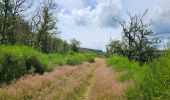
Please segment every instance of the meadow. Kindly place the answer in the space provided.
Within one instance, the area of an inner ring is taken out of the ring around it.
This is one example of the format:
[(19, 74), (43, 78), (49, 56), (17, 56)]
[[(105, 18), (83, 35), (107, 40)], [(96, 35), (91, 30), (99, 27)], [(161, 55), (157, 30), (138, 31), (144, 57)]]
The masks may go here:
[(115, 55), (107, 59), (107, 62), (108, 66), (120, 73), (120, 76), (116, 79), (121, 82), (127, 81), (131, 81), (132, 83), (126, 91), (126, 95), (128, 99), (129, 100), (168, 100), (170, 97), (170, 91), (169, 93), (170, 87), (169, 83), (170, 79), (170, 62), (169, 64), (170, 51), (168, 51), (164, 53), (162, 57), (159, 58), (152, 61), (153, 62), (146, 63), (142, 66), (136, 61), (130, 61), (125, 57)]
[(57, 65), (59, 66), (68, 65), (77, 65), (81, 64), (85, 61), (92, 63), (94, 62), (94, 54), (86, 53), (82, 54), (73, 52), (71, 52), (65, 55), (57, 53), (53, 53), (47, 54), (41, 52), (26, 46), (21, 46), (17, 45), (13, 46), (7, 46), (4, 45), (0, 46), (0, 82), (3, 83), (8, 83), (14, 79), (18, 79), (24, 75), (27, 74), (33, 74), (35, 73), (42, 74), (45, 72), (50, 72), (54, 70)]

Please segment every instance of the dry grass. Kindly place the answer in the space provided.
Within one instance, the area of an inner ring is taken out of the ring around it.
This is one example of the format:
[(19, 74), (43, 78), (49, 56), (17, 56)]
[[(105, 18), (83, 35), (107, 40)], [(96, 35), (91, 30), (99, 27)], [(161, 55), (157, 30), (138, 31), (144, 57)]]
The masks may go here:
[(90, 96), (90, 100), (126, 100), (125, 93), (124, 95), (124, 90), (127, 89), (128, 85), (129, 85), (128, 82), (123, 83), (117, 82), (116, 78), (118, 77), (118, 73), (114, 72), (110, 69), (107, 67), (106, 66), (105, 61), (101, 59), (99, 59), (98, 63), (101, 63), (98, 65), (100, 65), (96, 71), (96, 75), (94, 77), (93, 82), (93, 86), (91, 90)]
[(0, 100), (122, 100), (126, 99), (124, 92), (124, 91), (128, 86), (128, 82), (122, 83), (117, 82), (116, 79), (118, 74), (114, 72), (106, 66), (105, 61), (106, 60), (100, 59), (96, 59), (96, 61), (94, 64), (84, 63), (81, 65), (72, 67), (70, 66), (63, 66), (62, 68), (58, 68), (54, 71), (50, 73), (46, 73), (43, 75), (28, 76), (23, 78), (18, 81), (14, 82), (10, 85), (7, 86), (3, 86), (3, 88), (0, 88)]
[(76, 90), (89, 76), (94, 68), (93, 66), (94, 66), (93, 64), (85, 63), (80, 66), (71, 67), (67, 66), (65, 66), (61, 68), (56, 69), (55, 71), (51, 73), (47, 73), (43, 75), (29, 76), (18, 81), (8, 86), (6, 86), (0, 89), (0, 99), (3, 100), (32, 100), (30, 99), (35, 100), (68, 100), (68, 98), (71, 100), (72, 97), (68, 97), (68, 94), (70, 94)]

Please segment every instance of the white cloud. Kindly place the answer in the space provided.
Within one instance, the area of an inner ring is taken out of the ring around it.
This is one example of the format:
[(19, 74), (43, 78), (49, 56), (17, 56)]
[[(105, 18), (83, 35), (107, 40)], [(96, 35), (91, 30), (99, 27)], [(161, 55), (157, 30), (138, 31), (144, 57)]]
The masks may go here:
[(83, 0), (58, 0), (56, 1), (58, 5), (64, 9), (70, 10), (77, 9), (82, 9), (84, 6), (83, 2), (81, 1)]
[(121, 37), (121, 30), (119, 26), (115, 27), (116, 25), (111, 17), (120, 15), (121, 4), (121, 0), (59, 0), (58, 2), (61, 9), (61, 10), (58, 15), (59, 21), (60, 19), (59, 26), (60, 26), (59, 29), (61, 30), (62, 34), (60, 35), (63, 39), (68, 40), (72, 40), (70, 39), (75, 38), (80, 41), (81, 41), (82, 45), (80, 46), (89, 48), (105, 50), (105, 46), (109, 41), (111, 35), (113, 38), (114, 39), (120, 39)]
[(151, 16), (154, 21), (153, 29), (157, 32), (161, 33), (162, 34), (170, 34), (170, 2), (159, 6), (157, 6), (152, 10), (151, 15)]
[[(71, 12), (67, 15), (74, 18), (75, 23), (77, 23), (79, 25), (97, 25), (103, 27), (111, 27), (116, 26), (116, 23), (114, 22), (112, 17), (116, 17), (120, 16), (121, 2), (121, 0), (59, 0), (58, 2), (62, 9), (69, 12)], [(87, 4), (88, 2), (88, 6)]]

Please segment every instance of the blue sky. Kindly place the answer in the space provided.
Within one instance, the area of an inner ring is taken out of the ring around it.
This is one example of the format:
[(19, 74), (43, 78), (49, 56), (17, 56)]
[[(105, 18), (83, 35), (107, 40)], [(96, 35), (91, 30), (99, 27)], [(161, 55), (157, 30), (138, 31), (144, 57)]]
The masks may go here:
[(154, 25), (152, 27), (153, 30), (162, 34), (169, 34), (170, 32), (170, 0), (54, 0), (58, 5), (59, 9), (60, 7), (60, 12), (56, 12), (56, 13), (58, 17), (59, 21), (58, 25), (61, 32), (60, 37), (68, 41), (72, 39), (73, 38), (75, 38), (81, 42), (81, 47), (83, 47), (95, 49), (105, 50), (105, 45), (109, 42), (110, 38), (117, 40), (121, 39), (121, 28), (118, 24), (113, 21), (112, 17), (120, 18), (126, 20), (127, 18), (127, 12), (131, 12), (132, 14), (136, 13), (143, 12), (147, 9), (149, 10), (148, 16), (154, 21)]

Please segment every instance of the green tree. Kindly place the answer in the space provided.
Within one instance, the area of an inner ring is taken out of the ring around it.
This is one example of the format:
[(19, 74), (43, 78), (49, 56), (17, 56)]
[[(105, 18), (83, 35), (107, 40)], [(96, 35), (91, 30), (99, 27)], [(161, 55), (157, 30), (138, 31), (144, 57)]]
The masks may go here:
[(122, 37), (122, 42), (125, 48), (126, 53), (125, 53), (129, 60), (137, 60), (142, 64), (151, 60), (156, 57), (155, 53), (157, 49), (156, 47), (157, 43), (159, 43), (160, 42), (158, 38), (154, 38), (155, 33), (149, 28), (151, 24), (146, 20), (146, 16), (148, 11), (146, 11), (142, 14), (137, 14), (132, 16), (129, 12), (129, 21), (120, 22), (118, 23), (122, 26), (123, 32), (122, 30), (123, 39)]
[(107, 52), (107, 56), (109, 56), (113, 54), (125, 55), (125, 48), (122, 42), (118, 40), (114, 41), (113, 40), (111, 41), (110, 42), (106, 47)]
[(17, 18), (21, 16), (21, 14), (22, 14), (31, 7), (31, 4), (29, 2), (32, 0), (2, 0), (0, 3), (0, 8), (2, 16), (2, 21), (3, 19), (2, 23), (3, 22), (1, 26), (2, 27), (1, 34), (2, 35), (1, 38), (1, 43), (4, 44), (8, 43), (9, 44), (15, 44), (17, 40), (16, 41), (16, 36), (15, 32), (16, 34), (15, 30), (18, 30), (15, 27), (17, 22), (18, 22)]
[(75, 39), (72, 39), (71, 42), (71, 46), (70, 44), (71, 50), (73, 50), (75, 52), (79, 52), (79, 50), (80, 42)]
[(54, 16), (54, 12), (56, 8), (56, 5), (53, 0), (44, 0), (42, 3), (42, 5), (39, 11), (38, 12), (37, 17), (35, 17), (36, 21), (35, 19), (35, 24), (38, 31), (37, 40), (37, 46), (42, 52), (47, 53), (50, 51), (48, 49), (50, 48), (47, 46), (51, 45), (49, 43), (49, 39), (53, 37), (54, 35), (55, 37), (57, 33), (58, 35), (58, 31), (55, 30), (57, 30), (56, 23), (57, 20), (56, 19)]

